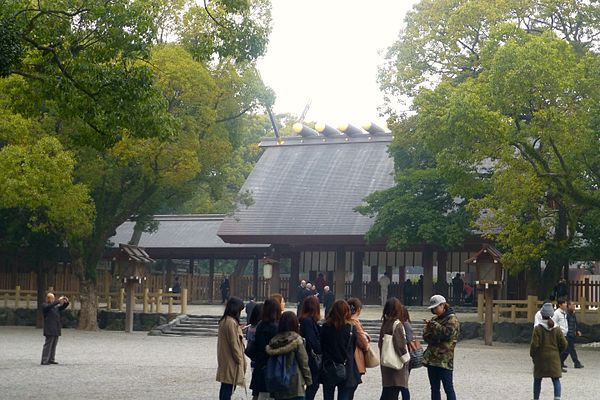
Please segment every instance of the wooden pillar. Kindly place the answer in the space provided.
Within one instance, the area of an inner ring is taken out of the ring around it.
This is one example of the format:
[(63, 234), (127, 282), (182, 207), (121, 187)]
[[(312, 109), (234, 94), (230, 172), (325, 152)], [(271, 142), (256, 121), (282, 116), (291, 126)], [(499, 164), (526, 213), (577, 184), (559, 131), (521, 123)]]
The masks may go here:
[(257, 256), (255, 256), (253, 260), (253, 277), (252, 292), (254, 297), (256, 301), (258, 301), (258, 297), (259, 275), (259, 260)]
[(334, 275), (335, 287), (335, 296), (336, 300), (345, 298), (345, 274), (346, 254), (345, 250), (342, 246), (336, 250), (335, 265)]
[(209, 304), (212, 304), (214, 300), (214, 280), (215, 264), (215, 260), (214, 256), (211, 256), (209, 260), (209, 267), (208, 286), (208, 300)]
[(299, 284), (300, 280), (300, 253), (293, 253), (291, 256), (290, 274), (289, 289), (290, 293), (289, 294), (290, 298), (293, 294), (295, 297), (295, 293), (293, 293), (293, 289)]
[(393, 266), (386, 265), (385, 268), (385, 273), (387, 273), (391, 281), (393, 280)]
[(360, 251), (356, 251), (354, 254), (354, 260), (353, 266), (354, 274), (353, 272), (352, 292), (352, 296), (361, 299), (364, 303), (363, 288), (363, 270), (364, 252)]
[[(272, 265), (272, 276), (270, 284), (270, 291), (269, 295), (276, 293), (281, 293), (281, 289), (280, 268), (280, 262), (274, 262)], [(276, 251), (272, 254), (274, 259), (280, 261), (280, 253)]]
[(168, 259), (167, 262), (165, 280), (164, 280), (162, 289), (168, 292), (168, 288), (172, 288), (173, 284), (173, 269), (174, 265), (172, 259)]
[(485, 311), (484, 334), (484, 339), (485, 345), (492, 346), (493, 330), (493, 295), (494, 289), (493, 285), (486, 284), (484, 293), (485, 299)]
[(378, 281), (378, 266), (376, 265), (372, 265), (370, 268), (370, 282), (375, 283), (379, 282)]
[(126, 313), (125, 328), (125, 332), (129, 333), (133, 332), (133, 325), (135, 302), (135, 289), (136, 281), (127, 281), (126, 286)]
[(193, 292), (194, 286), (194, 278), (193, 280), (194, 273), (194, 259), (190, 259), (189, 262), (189, 266), (186, 283), (185, 286), (189, 291), (190, 300)]
[(423, 305), (428, 305), (430, 298), (433, 294), (433, 251), (428, 245), (423, 249), (422, 256), (422, 264), (424, 270), (423, 293)]
[(447, 272), (447, 259), (448, 255), (446, 251), (437, 251), (437, 279), (438, 283), (437, 287), (438, 289), (436, 294), (440, 294), (448, 299), (449, 293), (448, 294)]
[(403, 304), (407, 305), (405, 301), (404, 284), (406, 280), (406, 267), (401, 265), (400, 267), (399, 265), (399, 281), (400, 295), (400, 299)]

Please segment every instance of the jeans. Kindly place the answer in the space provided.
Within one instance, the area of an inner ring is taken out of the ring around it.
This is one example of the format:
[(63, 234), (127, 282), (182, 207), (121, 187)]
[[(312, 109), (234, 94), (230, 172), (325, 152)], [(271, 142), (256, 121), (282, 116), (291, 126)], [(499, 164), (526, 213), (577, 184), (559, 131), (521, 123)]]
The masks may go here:
[(431, 400), (441, 400), (440, 387), (440, 383), (443, 385), (447, 400), (456, 400), (456, 395), (453, 386), (453, 371), (444, 368), (432, 366), (427, 367), (431, 390)]
[(233, 390), (233, 384), (221, 383), (221, 385), (219, 393), (219, 400), (230, 400), (232, 396)]
[[(561, 387), (560, 378), (551, 378), (552, 380), (554, 392), (554, 398), (556, 399), (560, 399), (561, 395)], [(534, 386), (533, 384), (534, 398), (535, 400), (539, 400), (541, 390), (541, 386), (542, 378), (534, 378)]]
[(379, 400), (398, 400), (400, 392), (402, 394), (402, 400), (410, 400), (410, 392), (407, 387), (394, 386), (389, 387), (383, 387), (381, 396)]
[(334, 400), (334, 394), (336, 386), (338, 390), (338, 395), (337, 400), (353, 400), (355, 391), (356, 391), (357, 387), (351, 387), (349, 388), (342, 385), (344, 384), (338, 385), (327, 385), (323, 384), (323, 400)]

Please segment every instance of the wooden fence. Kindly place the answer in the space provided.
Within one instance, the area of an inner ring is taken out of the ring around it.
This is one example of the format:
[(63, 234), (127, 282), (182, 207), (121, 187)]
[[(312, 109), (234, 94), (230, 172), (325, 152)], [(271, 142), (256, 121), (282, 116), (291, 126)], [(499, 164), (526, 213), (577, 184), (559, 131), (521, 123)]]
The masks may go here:
[[(164, 293), (161, 288), (156, 292), (150, 292), (148, 288), (144, 288), (142, 293), (135, 293), (135, 304), (141, 305), (141, 310), (145, 313), (157, 313), (166, 312), (170, 314), (174, 312), (174, 306), (178, 306), (179, 312), (183, 314), (187, 313), (188, 297), (188, 291), (185, 287), (180, 293)], [(0, 289), (0, 302), (6, 308), (37, 308), (37, 290), (24, 290), (18, 285), (15, 289)], [(100, 308), (111, 310), (125, 311), (126, 297), (125, 289), (121, 288), (116, 292), (110, 292), (99, 295), (97, 299)], [(77, 308), (77, 302), (80, 302), (79, 292), (64, 291), (60, 290), (57, 294), (67, 296), (70, 300), (73, 307)], [(53, 287), (49, 287), (46, 291), (51, 292), (55, 291)]]
[[(516, 323), (530, 323), (534, 321), (535, 315), (543, 303), (543, 301), (539, 301), (537, 296), (528, 296), (528, 300), (493, 300), (493, 320), (496, 322), (506, 321)], [(576, 311), (579, 322), (583, 322), (591, 324), (596, 324), (600, 323), (600, 302), (596, 301), (589, 301), (583, 296), (576, 301), (577, 305)], [(483, 294), (479, 294), (477, 311), (479, 320), (483, 322), (485, 315), (485, 302)]]

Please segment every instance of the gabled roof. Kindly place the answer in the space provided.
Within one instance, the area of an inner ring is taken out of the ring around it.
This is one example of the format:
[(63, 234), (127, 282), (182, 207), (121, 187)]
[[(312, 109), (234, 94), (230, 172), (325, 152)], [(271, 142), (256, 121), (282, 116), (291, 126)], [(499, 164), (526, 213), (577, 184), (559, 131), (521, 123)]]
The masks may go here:
[[(166, 251), (177, 249), (186, 249), (189, 253), (203, 251), (221, 251), (228, 252), (244, 249), (268, 248), (269, 244), (254, 244), (250, 245), (225, 243), (221, 238), (217, 236), (217, 231), (225, 215), (156, 215), (153, 219), (159, 222), (158, 231), (151, 233), (143, 232), (138, 244), (155, 257), (160, 256)], [(116, 247), (120, 243), (130, 243), (136, 221), (127, 221), (117, 228), (116, 235), (108, 239), (112, 247)]]
[(502, 254), (499, 250), (495, 248), (492, 244), (484, 243), (481, 249), (472, 257), (464, 261), (464, 263), (471, 264), (476, 263), (482, 256), (489, 255), (495, 263), (500, 263)]
[(120, 243), (119, 247), (128, 258), (137, 262), (144, 263), (150, 263), (155, 262), (148, 255), (143, 248), (133, 245), (124, 244)]
[(326, 138), (322, 136), (308, 138), (297, 137), (285, 138), (285, 143), (279, 145), (273, 140), (264, 141), (261, 145), (267, 147), (240, 191), (250, 193), (255, 203), (248, 207), (241, 205), (232, 217), (226, 217), (217, 234), (227, 242), (236, 243), (309, 244), (364, 244), (364, 236), (372, 225), (373, 220), (354, 211), (355, 207), (363, 203), (363, 199), (373, 192), (392, 187), (394, 183), (393, 175), (394, 165), (387, 151), (392, 135), (361, 135), (357, 137), (346, 137)]

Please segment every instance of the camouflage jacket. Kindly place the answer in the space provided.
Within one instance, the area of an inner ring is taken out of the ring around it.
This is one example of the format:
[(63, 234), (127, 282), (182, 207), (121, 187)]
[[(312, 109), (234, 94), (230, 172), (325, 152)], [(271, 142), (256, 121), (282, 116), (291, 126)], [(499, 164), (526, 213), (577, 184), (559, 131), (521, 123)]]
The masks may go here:
[(430, 366), (434, 366), (443, 368), (453, 370), (454, 350), (458, 339), (460, 326), (457, 318), (452, 308), (449, 308), (445, 313), (440, 316), (433, 317), (430, 322), (426, 324), (423, 333), (423, 339), (428, 345), (424, 353), (424, 364)]

